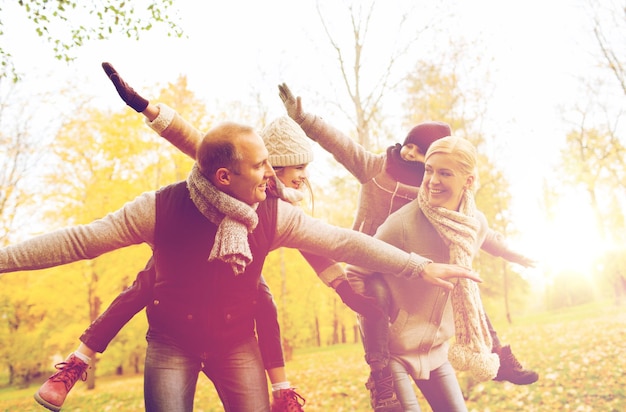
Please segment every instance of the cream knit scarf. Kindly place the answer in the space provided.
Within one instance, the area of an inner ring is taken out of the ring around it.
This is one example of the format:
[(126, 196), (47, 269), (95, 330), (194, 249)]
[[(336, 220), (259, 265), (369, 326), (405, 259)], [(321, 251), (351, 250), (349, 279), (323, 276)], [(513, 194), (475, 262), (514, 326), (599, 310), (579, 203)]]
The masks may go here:
[[(485, 381), (493, 379), (496, 375), (499, 368), (499, 359), (497, 354), (492, 353), (492, 341), (487, 324), (478, 286), (474, 281), (463, 278), (458, 278), (455, 286), (451, 293), (454, 318), (456, 339), (449, 351), (449, 359), (456, 370), (469, 370), (476, 380)], [(431, 207), (428, 203), (425, 191), (422, 185), (419, 191), (418, 200), (421, 210), (449, 247), (450, 253), (450, 264), (456, 264), (468, 268), (472, 268), (472, 258), (479, 228), (479, 222), (475, 217), (476, 208), (473, 195), (470, 190), (465, 190), (459, 212), (440, 207)]]
[(213, 247), (207, 260), (211, 261), (218, 259), (231, 265), (236, 276), (244, 272), (246, 267), (253, 259), (248, 240), (248, 234), (254, 230), (258, 223), (258, 216), (255, 210), (258, 204), (251, 206), (232, 197), (214, 187), (212, 183), (201, 174), (196, 163), (187, 180), (187, 184), (192, 201), (201, 213), (210, 221), (218, 226)]

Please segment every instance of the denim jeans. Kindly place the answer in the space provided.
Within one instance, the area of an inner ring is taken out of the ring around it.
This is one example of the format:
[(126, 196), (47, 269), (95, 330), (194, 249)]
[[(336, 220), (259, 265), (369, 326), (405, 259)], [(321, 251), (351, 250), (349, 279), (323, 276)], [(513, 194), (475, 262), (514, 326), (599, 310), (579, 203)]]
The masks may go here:
[(378, 370), (387, 365), (389, 360), (389, 350), (388, 346), (389, 332), (390, 293), (387, 285), (381, 274), (375, 274), (365, 279), (365, 294), (374, 298), (385, 315), (377, 318), (367, 318), (358, 314), (360, 329), (365, 355), (365, 359), (372, 370)]
[[(450, 363), (446, 362), (441, 366), (431, 372), (429, 380), (415, 380), (416, 384), (428, 402), (434, 412), (466, 412), (467, 409), (463, 395), (454, 370)], [(396, 393), (400, 401), (405, 412), (421, 412), (413, 386), (413, 380), (404, 367), (400, 362), (392, 358), (390, 361), (390, 366), (394, 379)]]
[(234, 344), (210, 354), (209, 358), (204, 361), (173, 345), (152, 340), (148, 342), (144, 375), (144, 389), (146, 412), (189, 412), (193, 410), (195, 391), (200, 370), (210, 379), (215, 387), (226, 412), (270, 412), (268, 386), (256, 338), (252, 337), (238, 344)]

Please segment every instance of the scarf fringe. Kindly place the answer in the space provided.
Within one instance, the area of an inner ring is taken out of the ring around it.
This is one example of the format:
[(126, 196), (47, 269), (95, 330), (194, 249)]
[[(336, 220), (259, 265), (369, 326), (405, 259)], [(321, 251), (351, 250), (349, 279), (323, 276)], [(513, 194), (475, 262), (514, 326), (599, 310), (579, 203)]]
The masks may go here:
[[(451, 294), (455, 328), (456, 339), (449, 352), (449, 359), (454, 368), (461, 371), (469, 371), (476, 380), (485, 381), (493, 379), (496, 375), (500, 365), (498, 354), (492, 353), (492, 341), (482, 303), (478, 286), (474, 281), (459, 277)], [(428, 203), (425, 191), (422, 185), (418, 194), (418, 200), (421, 210), (449, 246), (450, 252), (449, 263), (471, 268), (473, 254), (480, 222), (475, 218), (476, 210), (475, 202), (471, 191), (465, 190), (458, 212), (440, 207), (431, 207)]]

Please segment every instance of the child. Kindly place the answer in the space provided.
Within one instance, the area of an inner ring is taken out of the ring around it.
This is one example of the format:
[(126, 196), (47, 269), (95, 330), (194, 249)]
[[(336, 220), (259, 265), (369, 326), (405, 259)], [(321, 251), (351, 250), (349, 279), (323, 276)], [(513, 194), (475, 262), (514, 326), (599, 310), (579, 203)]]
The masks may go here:
[[(389, 147), (383, 154), (372, 153), (324, 121), (321, 117), (303, 111), (300, 97), (295, 97), (285, 83), (279, 86), (279, 95), (290, 117), (299, 123), (308, 136), (330, 153), (361, 183), (358, 208), (352, 228), (372, 236), (389, 215), (416, 198), (424, 175), (424, 155), (432, 143), (451, 134), (450, 126), (441, 122), (427, 122), (416, 125), (408, 134), (402, 144), (398, 143)], [(370, 389), (372, 406), (378, 412), (398, 411), (400, 407), (396, 398), (391, 371), (388, 366), (389, 356), (385, 338), (384, 329), (369, 323), (380, 321), (361, 317), (360, 321), (362, 330), (375, 331), (383, 335), (369, 336), (365, 332), (363, 342), (366, 360), (372, 370), (366, 386)], [(537, 373), (523, 368), (512, 353), (508, 345), (502, 346), (487, 317), (493, 343), (493, 351), (499, 355), (501, 365), (495, 380), (507, 380), (516, 384), (530, 384), (538, 379)], [(525, 266), (532, 266), (534, 262), (507, 247), (499, 233), (489, 231), (481, 248), (494, 256), (501, 256), (507, 260)], [(371, 293), (385, 294), (385, 284), (374, 277), (368, 280)], [(384, 295), (378, 298), (384, 302)]]
[[(97, 318), (82, 335), (79, 347), (67, 359), (56, 366), (59, 371), (51, 376), (40, 388), (34, 398), (43, 406), (54, 411), (60, 410), (67, 395), (79, 378), (85, 380), (89, 363), (96, 353), (102, 353), (121, 328), (139, 311), (151, 301), (154, 273), (151, 260), (131, 286), (119, 295), (104, 313)], [(277, 179), (273, 180), (269, 189), (270, 195), (295, 203), (303, 199), (302, 189), (309, 186), (306, 169), (308, 164), (313, 160), (313, 152), (310, 143), (298, 125), (288, 117), (283, 116), (270, 123), (261, 134), (268, 150), (270, 163), (275, 167)], [(276, 306), (268, 286), (261, 277), (256, 316), (256, 329), (265, 367), (272, 385), (273, 399), (272, 412), (287, 411), (294, 412), (301, 411), (304, 400), (291, 386), (285, 370)], [(174, 127), (167, 130), (182, 151), (195, 158), (195, 148), (203, 135), (183, 121), (177, 122), (173, 111), (165, 106), (154, 106), (134, 93), (135, 110), (143, 112), (152, 128), (160, 132), (159, 127), (167, 122)], [(357, 311), (377, 311), (372, 300), (364, 299), (353, 293), (346, 279), (342, 266), (331, 260), (302, 253), (324, 283), (334, 288), (348, 306)], [(116, 87), (124, 84), (110, 64), (102, 64)]]

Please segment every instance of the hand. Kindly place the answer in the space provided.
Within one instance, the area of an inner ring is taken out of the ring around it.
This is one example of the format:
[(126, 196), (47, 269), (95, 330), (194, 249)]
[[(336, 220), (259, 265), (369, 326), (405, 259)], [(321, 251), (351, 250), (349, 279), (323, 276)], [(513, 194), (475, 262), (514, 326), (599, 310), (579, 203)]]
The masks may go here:
[(456, 265), (437, 263), (430, 263), (425, 266), (421, 276), (423, 280), (436, 286), (443, 287), (444, 289), (451, 290), (454, 288), (454, 284), (446, 280), (452, 278), (466, 278), (481, 283), (482, 280), (476, 273), (469, 269)]
[(530, 267), (535, 267), (537, 262), (535, 260), (516, 252), (510, 252), (508, 256), (507, 255), (507, 260), (511, 262), (516, 263), (522, 266), (527, 268)]
[(103, 61), (102, 66), (105, 72), (114, 85), (118, 93), (124, 102), (129, 106), (139, 113), (143, 112), (150, 102), (135, 92), (133, 88), (128, 85), (119, 75), (110, 63)]
[(366, 296), (358, 293), (354, 291), (347, 280), (343, 280), (335, 288), (336, 292), (347, 306), (354, 311), (367, 318), (375, 319), (383, 316), (383, 311), (377, 303), (375, 298)]
[(284, 82), (278, 86), (279, 90), (279, 95), (285, 107), (290, 118), (300, 124), (305, 119), (305, 114), (302, 108), (301, 101), (301, 97), (294, 97), (292, 93), (286, 84)]

